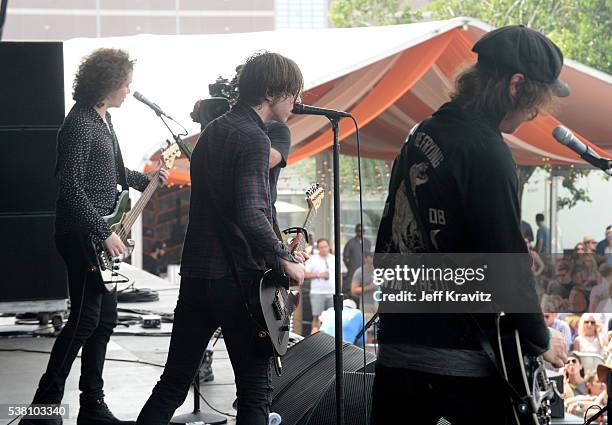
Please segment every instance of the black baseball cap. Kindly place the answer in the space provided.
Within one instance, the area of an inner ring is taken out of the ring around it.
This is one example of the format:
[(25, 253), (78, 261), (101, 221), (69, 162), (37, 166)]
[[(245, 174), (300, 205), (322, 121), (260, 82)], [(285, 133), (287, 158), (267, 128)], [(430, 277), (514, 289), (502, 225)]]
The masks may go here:
[(549, 39), (539, 32), (521, 25), (511, 25), (496, 29), (486, 34), (473, 46), (472, 51), (478, 54), (478, 63), (486, 67), (492, 67), (498, 70), (506, 70), (521, 73), (533, 80), (542, 82), (549, 85), (554, 95), (561, 97), (567, 97), (570, 93), (569, 87), (558, 78), (563, 65), (563, 55), (560, 49)]

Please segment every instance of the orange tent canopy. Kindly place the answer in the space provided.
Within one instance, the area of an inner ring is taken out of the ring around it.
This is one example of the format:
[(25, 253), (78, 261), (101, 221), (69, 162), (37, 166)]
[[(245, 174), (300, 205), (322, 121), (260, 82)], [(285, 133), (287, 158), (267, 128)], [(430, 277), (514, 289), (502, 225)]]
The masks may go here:
[[(467, 20), (468, 26), (460, 26), (432, 37), (389, 58), (370, 65), (365, 69), (378, 67), (377, 80), (366, 93), (354, 99), (352, 104), (342, 109), (350, 111), (359, 123), (361, 134), (361, 151), (363, 156), (389, 160), (394, 158), (412, 126), (429, 115), (449, 99), (448, 94), (452, 89), (452, 83), (457, 73), (476, 61), (476, 57), (471, 51), (472, 44), (486, 32), (486, 25)], [(572, 96), (559, 102), (558, 108), (560, 112), (553, 115), (543, 115), (525, 124), (514, 134), (504, 136), (518, 164), (523, 165), (584, 163), (577, 155), (554, 139), (551, 134), (554, 127), (561, 124), (573, 130), (577, 137), (599, 154), (607, 157), (606, 149), (612, 149), (612, 128), (604, 119), (594, 124), (591, 115), (602, 115), (602, 110), (612, 107), (612, 80), (609, 76), (571, 62), (565, 65), (561, 77), (572, 86)], [(321, 117), (298, 116), (289, 121), (294, 140), (289, 162), (294, 163), (329, 148), (333, 142), (329, 124)], [(303, 102), (329, 108), (338, 103), (335, 91), (340, 86), (348, 87), (355, 86), (346, 81), (358, 80), (360, 70), (306, 91)], [(342, 153), (356, 155), (355, 129), (352, 121), (344, 119), (340, 126), (340, 137)], [(590, 98), (583, 93), (582, 86), (595, 90)], [(379, 63), (391, 60), (392, 64), (382, 68)], [(309, 124), (310, 135), (302, 130)], [(584, 102), (584, 108), (579, 107), (575, 102)], [(569, 112), (562, 112), (569, 105)], [(596, 108), (594, 100), (600, 102)]]
[[(473, 44), (492, 27), (471, 18), (458, 18), (453, 20), (404, 25), (392, 28), (382, 27), (318, 30), (327, 32), (330, 40), (370, 37), (380, 39), (375, 45), (380, 47), (378, 51), (371, 51), (370, 60), (360, 59), (353, 64), (344, 64), (328, 71), (329, 77), (313, 81), (311, 87), (307, 87), (302, 97), (304, 103), (321, 107), (348, 111), (352, 113), (360, 127), (361, 153), (365, 157), (393, 160), (411, 127), (428, 116), (448, 100), (456, 75), (475, 61), (476, 57), (471, 51)], [(513, 135), (504, 135), (518, 165), (561, 164), (584, 164), (576, 154), (553, 139), (551, 134), (554, 127), (561, 124), (569, 128), (586, 144), (601, 155), (608, 156), (612, 149), (612, 121), (608, 118), (612, 107), (612, 77), (567, 59), (560, 77), (572, 88), (572, 95), (560, 101), (553, 115), (542, 115), (524, 125)], [(292, 116), (289, 121), (292, 136), (292, 149), (288, 163), (294, 163), (328, 149), (332, 144), (332, 135), (328, 121), (323, 116)], [(355, 129), (351, 120), (343, 119), (340, 125), (341, 154), (356, 155)], [(189, 184), (189, 165), (183, 158), (171, 172), (171, 184)], [(193, 135), (185, 140), (190, 145), (195, 145), (198, 135)], [(398, 34), (407, 39), (398, 40)]]

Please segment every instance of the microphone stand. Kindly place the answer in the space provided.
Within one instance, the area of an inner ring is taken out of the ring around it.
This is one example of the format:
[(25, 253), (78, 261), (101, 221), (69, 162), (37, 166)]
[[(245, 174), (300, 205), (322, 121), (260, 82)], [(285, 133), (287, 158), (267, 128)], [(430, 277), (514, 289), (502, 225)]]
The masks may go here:
[[(212, 413), (202, 412), (200, 409), (200, 399), (201, 395), (200, 390), (200, 366), (192, 382), (194, 395), (194, 407), (191, 413), (184, 414), (175, 416), (171, 419), (170, 424), (180, 425), (197, 422), (201, 422), (205, 424), (226, 424), (228, 419), (224, 416)], [(182, 140), (181, 135), (175, 134), (167, 123), (162, 114), (156, 112), (157, 115), (162, 121), (172, 135), (173, 138), (181, 151), (187, 158), (190, 162), (192, 151)], [(177, 122), (169, 117), (173, 121)]]
[(334, 232), (335, 268), (335, 293), (333, 297), (335, 317), (335, 346), (336, 374), (335, 378), (336, 386), (336, 425), (344, 425), (344, 394), (343, 371), (343, 327), (342, 319), (343, 299), (341, 279), (341, 265), (340, 216), (340, 188), (339, 186), (340, 176), (339, 155), (340, 157), (339, 136), (339, 117), (328, 117), (333, 130), (333, 164)]
[[(155, 113), (162, 121), (170, 133), (177, 144), (180, 150), (190, 162), (192, 153), (191, 149), (185, 144), (181, 138), (181, 135), (175, 134), (166, 121), (161, 113)], [(170, 119), (175, 122), (174, 118), (168, 117)]]

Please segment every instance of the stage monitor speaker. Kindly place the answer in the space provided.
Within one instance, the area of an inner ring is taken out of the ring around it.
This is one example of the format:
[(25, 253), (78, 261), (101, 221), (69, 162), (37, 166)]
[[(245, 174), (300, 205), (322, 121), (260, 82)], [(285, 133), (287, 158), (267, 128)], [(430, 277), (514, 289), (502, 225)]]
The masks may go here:
[[(335, 382), (335, 364), (334, 337), (323, 332), (319, 332), (305, 338), (290, 348), (283, 358), (283, 373), (280, 377), (273, 375), (272, 382), (274, 389), (271, 407), (271, 411), (280, 414), (283, 423), (298, 425), (308, 425), (310, 420), (322, 421), (314, 411), (325, 407), (322, 397)], [(358, 379), (351, 377), (345, 383), (345, 408), (359, 412), (358, 417), (363, 417), (363, 373), (356, 373)], [(352, 344), (344, 343), (343, 348), (344, 372), (354, 373), (364, 368), (364, 350)], [(366, 368), (375, 362), (375, 355), (365, 352), (365, 358)], [(371, 374), (366, 374), (366, 384), (371, 385)], [(365, 388), (368, 395), (371, 391), (371, 386)], [(331, 399), (335, 407), (335, 394)], [(357, 424), (361, 422), (346, 422)]]
[[(372, 388), (375, 374), (371, 373), (365, 373), (365, 378), (363, 373), (355, 372), (344, 372), (344, 395), (345, 423), (353, 425), (368, 425), (372, 402)], [(332, 381), (315, 405), (307, 422), (308, 425), (336, 425), (336, 389), (335, 380)], [(365, 379), (365, 402), (364, 399), (364, 377)]]

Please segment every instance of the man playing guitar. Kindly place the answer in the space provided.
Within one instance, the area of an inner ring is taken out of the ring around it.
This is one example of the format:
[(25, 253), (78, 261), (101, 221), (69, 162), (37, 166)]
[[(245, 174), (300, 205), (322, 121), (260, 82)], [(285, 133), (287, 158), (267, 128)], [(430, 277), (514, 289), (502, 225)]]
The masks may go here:
[[(387, 201), (378, 234), (376, 252), (404, 254), (437, 252), (448, 253), (527, 253), (521, 233), (516, 167), (509, 148), (504, 142), (501, 133), (513, 133), (524, 122), (532, 119), (549, 105), (553, 96), (568, 96), (570, 91), (558, 78), (564, 60), (560, 49), (543, 35), (525, 27), (516, 25), (500, 28), (485, 35), (472, 49), (478, 54), (478, 62), (459, 76), (451, 100), (413, 130), (394, 163)], [(406, 411), (411, 423), (434, 425), (442, 416), (454, 425), (486, 423), (504, 424), (511, 416), (510, 397), (477, 335), (473, 321), (477, 322), (486, 339), (496, 334), (495, 315), (439, 314), (384, 314), (380, 313), (380, 346), (373, 391), (372, 425), (396, 423), (397, 405)], [(564, 339), (559, 333), (551, 338), (536, 302), (532, 313), (505, 315), (512, 327), (519, 331), (524, 352), (530, 355), (543, 355), (546, 360), (559, 367), (565, 363)], [(507, 291), (525, 291), (526, 298), (536, 299), (533, 280), (507, 285)]]
[[(80, 380), (80, 408), (77, 420), (78, 425), (117, 424), (121, 423), (110, 411), (104, 402), (103, 381), (102, 376), (107, 344), (117, 322), (117, 292), (105, 293), (99, 271), (92, 270), (91, 254), (86, 252), (91, 237), (103, 244), (111, 255), (120, 256), (126, 248), (118, 235), (113, 232), (102, 217), (112, 211), (117, 201), (117, 184), (121, 182), (141, 191), (148, 185), (149, 176), (123, 167), (117, 141), (108, 109), (121, 106), (130, 90), (133, 62), (125, 51), (111, 49), (99, 49), (83, 59), (76, 74), (73, 97), (76, 102), (67, 116), (58, 134), (58, 156), (56, 173), (59, 177), (59, 192), (56, 215), (56, 246), (66, 264), (72, 313), (54, 344), (46, 371), (42, 377), (33, 400), (34, 404), (59, 404), (63, 397), (65, 381), (78, 352), (82, 349), (82, 364)], [(61, 419), (23, 419), (20, 424), (61, 424)], [(158, 173), (163, 183), (167, 180), (168, 172), (164, 168)]]
[(229, 112), (209, 124), (201, 135), (192, 156), (191, 167), (192, 186), (188, 226), (181, 263), (181, 285), (167, 361), (164, 372), (138, 417), (138, 425), (167, 425), (174, 412), (183, 402), (208, 341), (217, 327), (221, 326), (234, 371), (237, 390), (237, 424), (267, 425), (271, 393), (270, 378), (272, 346), (261, 323), (254, 319), (252, 310), (246, 305), (249, 291), (256, 288), (263, 271), (269, 268), (288, 275), (294, 284), (301, 284), (304, 278), (303, 253), (292, 255), (288, 247), (279, 241), (273, 229), (269, 187), (269, 167), (270, 141), (266, 133), (266, 123), (273, 121), (286, 122), (302, 90), (303, 82), (301, 71), (292, 60), (273, 53), (259, 53), (248, 59), (239, 75), (239, 99)]

